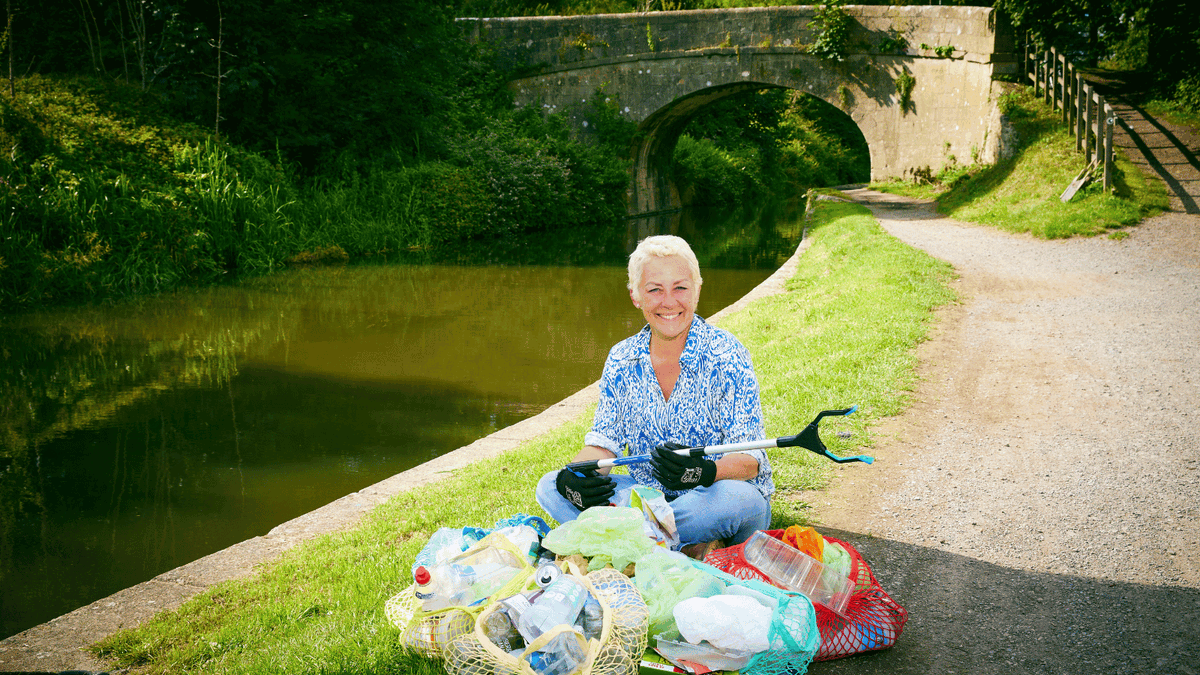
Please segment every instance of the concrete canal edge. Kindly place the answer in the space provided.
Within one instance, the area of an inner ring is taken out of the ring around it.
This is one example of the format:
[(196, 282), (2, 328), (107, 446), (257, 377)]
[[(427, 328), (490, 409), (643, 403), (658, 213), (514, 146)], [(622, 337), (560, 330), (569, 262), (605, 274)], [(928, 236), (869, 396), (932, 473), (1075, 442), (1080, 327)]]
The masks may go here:
[[(0, 672), (104, 671), (107, 666), (84, 651), (86, 647), (122, 629), (134, 628), (159, 612), (179, 607), (189, 598), (223, 581), (251, 576), (257, 567), (304, 541), (353, 527), (364, 515), (393, 496), (439, 480), (476, 461), (493, 458), (574, 419), (598, 399), (596, 382), (534, 416), (437, 458), (383, 480), (273, 528), (269, 533), (234, 545), (177, 568), (0, 641)], [(790, 279), (810, 241), (804, 237), (794, 254), (777, 271), (733, 304), (707, 318), (713, 322), (742, 309), (755, 300), (782, 292), (785, 282)]]

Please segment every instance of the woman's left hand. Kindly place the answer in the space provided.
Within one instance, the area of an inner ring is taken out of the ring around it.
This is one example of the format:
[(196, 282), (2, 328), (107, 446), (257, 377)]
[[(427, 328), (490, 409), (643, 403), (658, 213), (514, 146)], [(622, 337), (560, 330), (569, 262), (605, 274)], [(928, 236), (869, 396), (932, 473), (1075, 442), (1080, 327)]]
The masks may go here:
[(702, 457), (694, 457), (675, 454), (675, 450), (683, 449), (688, 447), (674, 442), (669, 442), (658, 446), (652, 452), (651, 464), (654, 476), (668, 489), (679, 491), (694, 488), (700, 486), (709, 487), (716, 481), (717, 467), (715, 461)]

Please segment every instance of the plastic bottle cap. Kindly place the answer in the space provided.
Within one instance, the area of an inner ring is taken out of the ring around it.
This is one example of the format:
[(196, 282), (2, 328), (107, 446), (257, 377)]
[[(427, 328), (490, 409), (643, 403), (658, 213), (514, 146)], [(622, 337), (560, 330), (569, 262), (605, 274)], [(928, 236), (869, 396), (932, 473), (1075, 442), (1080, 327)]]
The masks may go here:
[(431, 578), (429, 571), (423, 566), (419, 566), (414, 573), (414, 580), (419, 585), (427, 584)]

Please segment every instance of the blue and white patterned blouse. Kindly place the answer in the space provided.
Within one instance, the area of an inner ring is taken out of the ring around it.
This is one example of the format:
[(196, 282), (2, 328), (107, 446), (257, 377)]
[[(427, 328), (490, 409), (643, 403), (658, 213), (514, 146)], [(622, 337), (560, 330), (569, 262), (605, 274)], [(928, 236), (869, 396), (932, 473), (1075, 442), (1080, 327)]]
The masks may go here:
[[(658, 445), (670, 441), (692, 446), (704, 446), (764, 439), (758, 384), (747, 350), (733, 335), (694, 316), (680, 361), (681, 371), (669, 401), (665, 401), (652, 367), (649, 349), (651, 335), (649, 326), (614, 346), (607, 357), (600, 384), (600, 398), (592, 428), (585, 436), (585, 444), (605, 448), (619, 456), (627, 443), (630, 455), (647, 455)], [(774, 491), (770, 465), (764, 450), (743, 451), (759, 462), (759, 474), (749, 481), (769, 500)], [(639, 483), (661, 490), (669, 497), (683, 493), (667, 489), (655, 479), (649, 462), (627, 465), (631, 476)]]

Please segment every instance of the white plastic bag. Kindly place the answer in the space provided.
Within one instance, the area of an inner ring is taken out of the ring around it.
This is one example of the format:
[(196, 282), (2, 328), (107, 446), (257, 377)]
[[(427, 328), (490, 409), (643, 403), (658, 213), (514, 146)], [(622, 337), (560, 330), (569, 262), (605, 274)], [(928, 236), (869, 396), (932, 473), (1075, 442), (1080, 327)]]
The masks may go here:
[(769, 635), (771, 610), (751, 596), (722, 594), (706, 598), (694, 597), (676, 604), (674, 615), (679, 632), (689, 643), (696, 644), (706, 641), (718, 649), (734, 649), (742, 651), (759, 652), (767, 650), (770, 645)]

